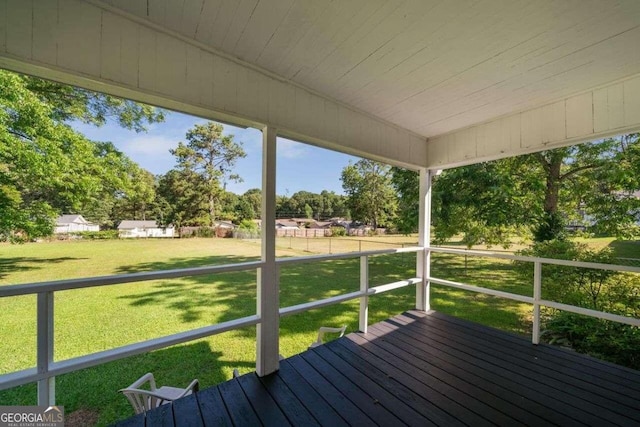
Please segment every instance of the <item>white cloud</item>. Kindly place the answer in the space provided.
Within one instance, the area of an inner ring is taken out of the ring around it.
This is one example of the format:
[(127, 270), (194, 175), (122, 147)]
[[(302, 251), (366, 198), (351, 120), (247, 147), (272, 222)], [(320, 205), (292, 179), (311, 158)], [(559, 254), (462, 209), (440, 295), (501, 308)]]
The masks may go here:
[(307, 146), (303, 144), (285, 139), (279, 138), (277, 144), (278, 155), (282, 157), (287, 159), (291, 159), (303, 157), (307, 152)]
[(159, 135), (140, 135), (122, 142), (121, 147), (124, 151), (130, 154), (155, 155), (161, 155), (159, 154), (170, 156), (169, 149), (174, 148), (178, 145), (178, 140)]

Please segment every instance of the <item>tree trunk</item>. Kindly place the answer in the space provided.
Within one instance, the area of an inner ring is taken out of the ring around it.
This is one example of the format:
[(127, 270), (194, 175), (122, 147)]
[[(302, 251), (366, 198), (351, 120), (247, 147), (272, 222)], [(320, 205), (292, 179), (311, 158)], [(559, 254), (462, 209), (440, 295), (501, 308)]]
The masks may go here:
[(213, 194), (209, 194), (209, 201), (208, 199), (209, 208), (210, 226), (213, 227), (215, 226), (215, 198)]
[(563, 157), (555, 156), (549, 160), (549, 167), (547, 172), (544, 205), (544, 211), (548, 216), (557, 214), (558, 210), (558, 206), (561, 171)]
[(547, 155), (539, 153), (538, 158), (545, 171), (546, 177), (546, 184), (543, 208), (544, 212), (543, 217), (534, 231), (534, 240), (540, 242), (554, 239), (560, 237), (563, 231), (564, 227), (563, 221), (558, 212), (559, 193), (561, 181), (561, 169), (565, 157), (563, 153), (553, 152), (548, 152)]

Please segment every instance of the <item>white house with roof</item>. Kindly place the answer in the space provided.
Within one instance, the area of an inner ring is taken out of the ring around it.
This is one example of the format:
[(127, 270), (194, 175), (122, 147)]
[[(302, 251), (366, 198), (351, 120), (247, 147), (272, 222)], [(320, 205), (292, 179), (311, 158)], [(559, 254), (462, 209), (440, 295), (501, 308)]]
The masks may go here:
[(118, 225), (119, 237), (122, 238), (146, 238), (150, 237), (155, 238), (173, 238), (175, 233), (175, 228), (172, 226), (162, 227), (158, 226), (155, 220), (124, 220)]
[(99, 231), (100, 229), (99, 225), (91, 223), (85, 219), (82, 215), (74, 214), (68, 214), (60, 216), (56, 220), (56, 225), (54, 231), (55, 234), (63, 234), (76, 232), (95, 231)]

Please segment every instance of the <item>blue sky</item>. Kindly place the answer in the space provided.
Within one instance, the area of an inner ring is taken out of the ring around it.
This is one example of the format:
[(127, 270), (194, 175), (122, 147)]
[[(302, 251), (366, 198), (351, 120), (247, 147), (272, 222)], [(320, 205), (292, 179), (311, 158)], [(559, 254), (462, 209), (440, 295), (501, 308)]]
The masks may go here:
[[(98, 127), (77, 122), (71, 124), (74, 128), (93, 140), (102, 141), (111, 141), (119, 149), (144, 168), (155, 174), (163, 174), (175, 166), (174, 158), (168, 150), (177, 146), (178, 142), (185, 141), (185, 133), (195, 124), (204, 123), (208, 120), (175, 112), (167, 112), (165, 122), (149, 125), (147, 133), (137, 133), (126, 130), (113, 123)], [(318, 193), (325, 189), (339, 194), (343, 194), (340, 178), (341, 171), (350, 161), (355, 162), (358, 158), (344, 154), (288, 140), (279, 137), (277, 156), (277, 194), (290, 196), (297, 191), (303, 190)], [(240, 183), (229, 182), (226, 189), (240, 195), (250, 188), (261, 188), (261, 155), (262, 135), (260, 131), (251, 128), (243, 129), (224, 124), (225, 134), (233, 134), (235, 141), (241, 142), (247, 154), (246, 158), (237, 160), (234, 172), (240, 175), (244, 181)]]

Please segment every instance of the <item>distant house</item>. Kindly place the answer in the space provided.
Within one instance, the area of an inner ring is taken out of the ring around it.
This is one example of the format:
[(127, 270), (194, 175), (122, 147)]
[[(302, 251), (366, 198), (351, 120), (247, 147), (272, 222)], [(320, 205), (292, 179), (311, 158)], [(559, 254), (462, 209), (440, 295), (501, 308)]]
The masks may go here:
[(330, 221), (312, 221), (311, 223), (310, 221), (308, 228), (313, 229), (328, 229), (332, 227), (333, 223)]
[(170, 238), (174, 237), (175, 229), (173, 226), (168, 226), (164, 228), (158, 226), (155, 220), (146, 221), (138, 220), (124, 220), (118, 225), (119, 237), (124, 238), (146, 238), (150, 237), (159, 238)]
[(298, 223), (295, 220), (291, 219), (292, 220), (286, 219), (277, 219), (276, 222), (276, 229), (291, 230), (295, 230), (299, 229)]
[(67, 215), (63, 215), (57, 218), (54, 233), (57, 234), (63, 234), (76, 232), (93, 231), (99, 231), (100, 229), (99, 225), (89, 222), (82, 217), (82, 215), (72, 214)]
[(227, 229), (231, 229), (232, 230), (237, 228), (237, 225), (233, 224), (232, 222), (224, 221), (216, 221), (215, 224), (215, 228)]

